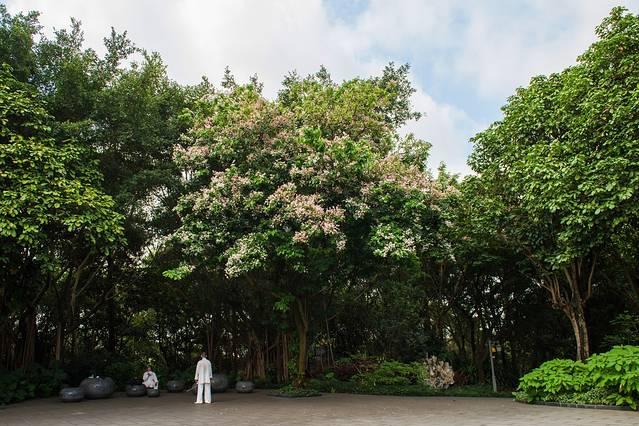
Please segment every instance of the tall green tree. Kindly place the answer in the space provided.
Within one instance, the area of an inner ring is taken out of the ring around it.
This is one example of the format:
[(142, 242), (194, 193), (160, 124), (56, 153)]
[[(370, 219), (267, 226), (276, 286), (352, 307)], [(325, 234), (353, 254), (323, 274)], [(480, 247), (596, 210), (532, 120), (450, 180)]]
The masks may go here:
[(69, 280), (77, 286), (78, 268), (73, 268), (74, 260), (67, 263), (61, 261), (63, 254), (78, 245), (88, 247), (89, 252), (108, 253), (122, 238), (121, 216), (115, 212), (113, 200), (99, 189), (100, 177), (94, 163), (85, 159), (86, 151), (72, 140), (57, 140), (52, 137), (51, 118), (31, 86), (18, 82), (5, 67), (0, 73), (0, 257), (3, 282), (0, 294), (0, 318), (3, 333), (12, 334), (11, 325), (13, 321), (28, 321), (28, 331), (23, 331), (22, 358), (14, 361), (19, 365), (28, 365), (33, 359), (36, 308), (44, 293), (60, 280)]
[(469, 163), (479, 175), (488, 196), (494, 198), (493, 212), (500, 220), (495, 232), (524, 253), (536, 265), (540, 284), (547, 290), (553, 305), (563, 311), (573, 327), (579, 360), (589, 356), (589, 340), (585, 309), (597, 283), (597, 267), (603, 251), (610, 248), (610, 241), (615, 235), (628, 229), (626, 225), (636, 218), (639, 188), (639, 118), (636, 113), (639, 100), (639, 17), (616, 7), (597, 29), (599, 39), (578, 60), (576, 65), (556, 74), (534, 78), (528, 87), (517, 90), (503, 109), (504, 118), (473, 138), (475, 147)]

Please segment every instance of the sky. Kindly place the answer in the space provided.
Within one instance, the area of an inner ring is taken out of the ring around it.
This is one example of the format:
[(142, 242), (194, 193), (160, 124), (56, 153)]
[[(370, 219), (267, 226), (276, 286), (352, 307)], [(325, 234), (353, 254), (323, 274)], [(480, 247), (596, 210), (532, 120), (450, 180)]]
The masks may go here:
[(415, 109), (426, 114), (421, 120), (409, 123), (402, 129), (403, 133), (411, 132), (432, 144), (430, 166), (433, 170), (443, 160), (451, 171), (463, 174), (470, 173), (465, 161), (472, 149), (470, 138), (501, 117), (500, 108), (517, 87), (526, 86), (532, 76), (557, 72), (574, 63), (577, 57), (595, 41), (595, 28), (614, 6), (621, 5), (639, 14), (639, 0), (108, 0), (1, 0), (11, 13), (33, 10), (40, 11), (45, 34), (68, 26), (71, 16), (82, 21), (87, 46), (103, 52), (103, 40), (113, 26), (118, 32), (125, 31), (138, 47), (161, 53), (170, 77), (183, 84), (197, 83), (203, 75), (218, 83), (228, 65), (238, 81), (244, 81), (256, 73), (264, 84), (265, 96), (275, 97), (284, 76), (294, 70), (303, 75), (314, 73), (324, 64), (336, 81), (379, 74), (387, 62), (410, 63), (412, 81), (416, 90), (412, 100)]

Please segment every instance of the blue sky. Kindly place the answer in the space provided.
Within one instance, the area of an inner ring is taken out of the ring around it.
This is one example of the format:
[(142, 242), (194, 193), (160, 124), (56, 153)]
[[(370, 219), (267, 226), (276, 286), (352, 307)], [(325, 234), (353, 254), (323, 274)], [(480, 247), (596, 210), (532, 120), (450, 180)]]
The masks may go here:
[(100, 51), (103, 37), (114, 27), (119, 31), (127, 30), (132, 40), (140, 47), (159, 52), (167, 63), (170, 76), (182, 83), (195, 83), (203, 74), (218, 82), (227, 64), (240, 80), (257, 73), (264, 82), (266, 95), (274, 96), (284, 75), (292, 69), (306, 75), (325, 65), (336, 80), (376, 74), (390, 61), (410, 64), (416, 92), (413, 99), (414, 108), (427, 114), (422, 120), (408, 124), (402, 131), (411, 132), (432, 143), (431, 167), (443, 160), (454, 172), (467, 173), (466, 158), (472, 148), (468, 139), (500, 117), (500, 108), (518, 86), (526, 85), (532, 76), (559, 71), (569, 65), (595, 40), (594, 28), (615, 5), (623, 5), (635, 13), (639, 13), (639, 0), (438, 0), (142, 0), (5, 0), (10, 12), (39, 10), (46, 32), (66, 26), (71, 16), (82, 20), (87, 45)]

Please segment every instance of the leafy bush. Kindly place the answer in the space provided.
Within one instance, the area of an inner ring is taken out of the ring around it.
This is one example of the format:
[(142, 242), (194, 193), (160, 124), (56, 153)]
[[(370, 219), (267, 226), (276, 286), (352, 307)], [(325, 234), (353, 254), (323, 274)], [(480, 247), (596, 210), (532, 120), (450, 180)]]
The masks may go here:
[(582, 362), (563, 359), (555, 359), (544, 363), (539, 367), (522, 377), (518, 389), (526, 394), (528, 402), (533, 402), (537, 400), (552, 400), (556, 396), (563, 393), (581, 392), (587, 384), (588, 372), (586, 366)]
[(417, 383), (418, 379), (424, 375), (423, 366), (417, 363), (407, 364), (395, 361), (384, 361), (376, 368), (370, 371), (359, 373), (353, 377), (356, 382), (365, 387), (374, 387), (380, 385), (405, 385)]
[(545, 401), (568, 402), (584, 404), (606, 404), (627, 405), (637, 410), (639, 399), (639, 346), (615, 346), (612, 350), (601, 354), (593, 355), (584, 363), (560, 359), (549, 361), (522, 377), (517, 392), (513, 393), (516, 399), (531, 402), (540, 400)]
[(584, 392), (571, 393), (560, 395), (556, 398), (557, 403), (558, 402), (580, 404), (584, 404), (605, 405), (609, 404), (608, 399), (611, 393), (605, 389), (598, 388), (594, 388)]
[(48, 369), (38, 365), (34, 365), (31, 369), (19, 369), (11, 371), (0, 371), (0, 404), (6, 404), (14, 402), (18, 402), (35, 397), (47, 397), (57, 393), (67, 378), (66, 374), (59, 368), (55, 367)]
[[(396, 361), (384, 361), (376, 365), (371, 363), (363, 364), (364, 368), (359, 369), (357, 373), (350, 378), (363, 388), (371, 388), (379, 386), (389, 386), (426, 385), (434, 389), (444, 389), (454, 383), (454, 373), (451, 367), (447, 362), (441, 361), (434, 356), (426, 359), (423, 363), (416, 362), (409, 364), (403, 363)], [(342, 379), (343, 375), (334, 374), (336, 378)]]
[(379, 366), (380, 362), (377, 358), (369, 357), (365, 355), (354, 355), (350, 357), (341, 358), (336, 361), (333, 371), (336, 377), (341, 380), (348, 380), (355, 376), (355, 375), (365, 373), (373, 370)]
[(608, 390), (611, 392), (607, 400), (617, 405), (628, 405), (636, 410), (639, 402), (639, 346), (615, 346), (613, 349), (605, 353), (594, 355), (588, 359), (587, 363), (591, 381), (596, 387)]

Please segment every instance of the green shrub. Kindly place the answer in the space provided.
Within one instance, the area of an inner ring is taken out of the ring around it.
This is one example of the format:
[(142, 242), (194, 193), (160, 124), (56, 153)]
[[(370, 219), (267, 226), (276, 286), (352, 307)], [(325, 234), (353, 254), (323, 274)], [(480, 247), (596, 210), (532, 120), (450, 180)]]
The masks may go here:
[(55, 367), (48, 369), (38, 365), (35, 365), (28, 369), (19, 369), (11, 371), (0, 371), (0, 404), (5, 404), (17, 402), (36, 397), (47, 397), (57, 393), (67, 378), (66, 374), (59, 368)]
[(557, 402), (580, 404), (584, 404), (605, 405), (609, 404), (608, 399), (610, 392), (605, 389), (598, 388), (594, 388), (585, 392), (569, 393), (557, 396), (556, 401)]
[(377, 368), (381, 362), (378, 358), (360, 354), (356, 354), (349, 357), (337, 359), (332, 371), (338, 380), (350, 380), (356, 375), (371, 371)]
[(423, 367), (420, 363), (406, 364), (395, 361), (384, 361), (377, 367), (372, 370), (356, 374), (353, 378), (359, 385), (366, 387), (373, 387), (381, 385), (389, 385), (393, 386), (402, 385), (415, 384), (424, 374)]
[(517, 390), (524, 392), (527, 396), (528, 402), (533, 402), (537, 400), (552, 400), (556, 396), (563, 393), (581, 392), (587, 384), (588, 376), (588, 370), (582, 362), (563, 359), (555, 359), (544, 363), (539, 367), (522, 377)]
[(588, 359), (587, 363), (590, 374), (590, 379), (595, 386), (610, 391), (608, 401), (617, 405), (628, 405), (636, 410), (639, 402), (639, 346), (615, 346), (613, 349), (605, 353), (594, 355)]
[(591, 356), (585, 363), (559, 359), (546, 362), (521, 378), (518, 391), (512, 394), (518, 400), (524, 400), (528, 402), (540, 401), (551, 401), (584, 404), (604, 404), (627, 405), (634, 409), (638, 409), (639, 399), (639, 346), (615, 346), (611, 351)]

